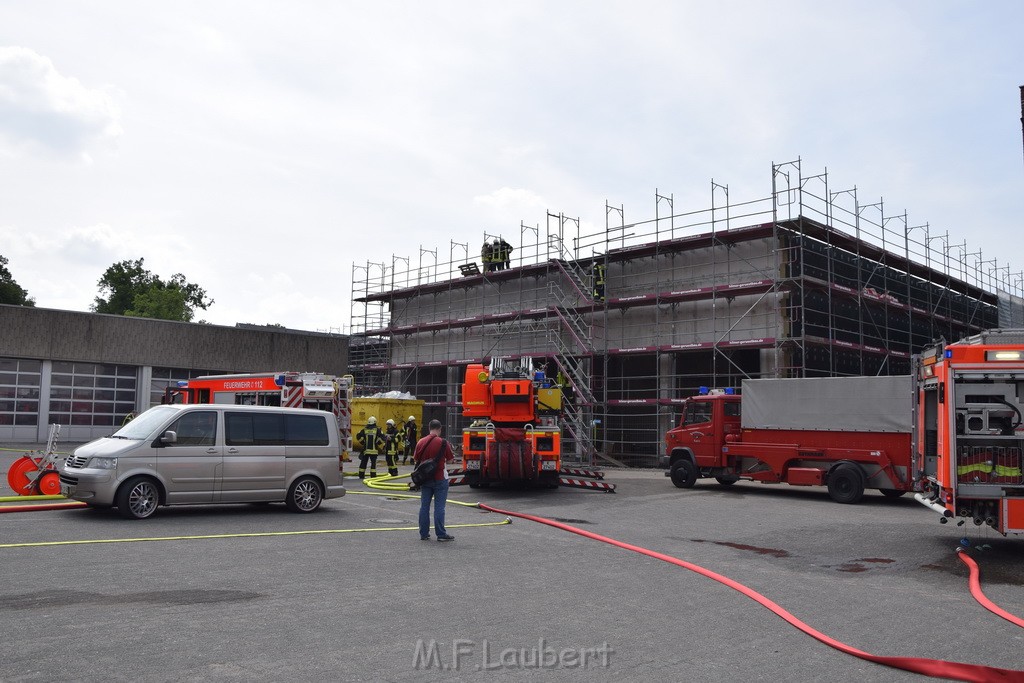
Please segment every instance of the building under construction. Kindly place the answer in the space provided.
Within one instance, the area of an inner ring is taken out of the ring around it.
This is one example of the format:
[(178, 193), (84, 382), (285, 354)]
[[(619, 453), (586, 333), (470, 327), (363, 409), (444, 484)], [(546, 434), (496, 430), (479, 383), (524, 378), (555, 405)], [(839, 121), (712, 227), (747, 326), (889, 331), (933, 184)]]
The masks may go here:
[[(605, 204), (605, 228), (586, 232), (578, 218), (548, 213), (543, 225), (519, 225), (518, 235), (500, 235), (513, 247), (507, 267), (481, 269), (475, 245), (450, 242), (447, 253), (421, 247), (419, 255), (393, 257), (391, 263), (354, 264), (350, 365), (360, 394), (399, 389), (426, 401), (425, 417), (441, 419), (452, 436), (469, 423), (461, 417), (460, 391), (466, 364), (528, 357), (551, 378), (559, 378), (565, 390), (564, 447), (566, 460), (606, 460), (634, 465), (654, 465), (682, 400), (703, 387), (738, 387), (745, 378), (907, 374), (913, 354), (938, 338), (952, 341), (986, 328), (1021, 324), (1023, 275), (924, 225), (910, 225), (906, 214), (887, 215), (882, 202), (862, 204), (855, 190), (830, 189), (827, 173), (804, 177), (799, 160), (773, 166), (770, 196), (756, 200), (730, 204), (728, 187), (711, 182), (711, 208), (690, 212), (675, 211), (673, 197), (655, 193), (653, 218), (627, 223), (624, 208)], [(485, 244), (500, 236), (484, 233)]]

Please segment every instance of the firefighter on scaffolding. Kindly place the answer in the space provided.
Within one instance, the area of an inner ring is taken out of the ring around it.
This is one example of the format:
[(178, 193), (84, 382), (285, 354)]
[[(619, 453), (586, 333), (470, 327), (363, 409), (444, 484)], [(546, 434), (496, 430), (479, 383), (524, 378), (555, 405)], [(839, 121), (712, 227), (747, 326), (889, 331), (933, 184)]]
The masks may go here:
[(365, 477), (367, 461), (370, 460), (370, 477), (376, 477), (376, 467), (377, 457), (381, 448), (386, 444), (383, 432), (377, 426), (376, 416), (369, 416), (366, 427), (356, 434), (356, 440), (362, 445), (358, 475), (361, 480)]
[(397, 429), (394, 419), (387, 419), (384, 435), (385, 441), (385, 457), (389, 475), (394, 476), (398, 476), (398, 469), (397, 464), (399, 451), (404, 440), (404, 434)]
[(593, 290), (594, 300), (602, 302), (605, 301), (605, 265), (602, 263), (595, 263), (592, 270), (593, 280)]
[(513, 249), (512, 245), (502, 238), (498, 238), (495, 243), (496, 243), (497, 256), (497, 270), (505, 270), (509, 268), (511, 256)]

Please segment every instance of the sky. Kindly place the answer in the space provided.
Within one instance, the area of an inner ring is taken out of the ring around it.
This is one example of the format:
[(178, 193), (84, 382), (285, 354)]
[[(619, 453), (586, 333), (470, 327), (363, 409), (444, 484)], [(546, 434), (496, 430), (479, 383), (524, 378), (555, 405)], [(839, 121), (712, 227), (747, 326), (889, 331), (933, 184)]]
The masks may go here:
[(883, 201), (888, 216), (906, 212), (911, 226), (924, 225), (1017, 272), (1024, 270), (1024, 167), (1019, 86), (1024, 84), (1024, 2), (912, 0), (533, 1), (329, 2), (91, 0), (78, 2), (0, 0), (0, 249), (14, 278), (42, 308), (88, 311), (105, 268), (121, 260), (143, 258), (148, 269), (165, 279), (178, 272), (205, 289), (215, 303), (195, 317), (216, 324), (279, 324), (293, 329), (346, 332), (350, 322), (353, 273), (371, 263), (415, 263), (424, 249), (450, 254), (452, 242), (476, 246), (486, 234), (520, 234), (520, 223), (541, 224), (549, 211), (577, 217), (585, 226), (603, 226), (606, 200), (637, 220), (653, 217), (655, 192), (673, 195), (675, 207), (710, 207), (712, 181), (728, 185), (732, 202), (769, 196), (772, 164), (800, 159), (806, 175), (827, 170), (833, 188), (856, 187), (860, 202)]

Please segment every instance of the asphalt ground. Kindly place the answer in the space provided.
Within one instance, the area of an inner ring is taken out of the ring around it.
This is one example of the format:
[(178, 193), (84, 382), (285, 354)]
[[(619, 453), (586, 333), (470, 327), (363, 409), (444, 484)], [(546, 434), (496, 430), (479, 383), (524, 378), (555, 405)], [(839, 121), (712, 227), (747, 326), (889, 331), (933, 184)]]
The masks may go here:
[[(350, 494), (308, 515), (289, 514), (281, 504), (162, 508), (148, 521), (124, 521), (114, 511), (68, 510), (0, 514), (0, 681), (295, 681), (575, 680), (598, 681), (925, 681), (924, 677), (859, 660), (817, 642), (742, 594), (690, 571), (629, 551), (525, 520), (493, 526), (460, 526), (504, 521), (502, 516), (449, 503), (447, 515), (453, 543), (420, 542), (415, 526), (419, 502), (390, 495), (358, 495), (366, 486), (348, 478)], [(451, 498), (547, 517), (701, 565), (752, 587), (830, 637), (875, 654), (946, 659), (1024, 669), (1024, 630), (984, 610), (969, 594), (966, 569), (953, 554), (961, 535), (991, 547), (975, 552), (987, 596), (1013, 614), (1024, 615), (1024, 539), (1006, 539), (978, 528), (938, 524), (937, 516), (906, 497), (892, 500), (870, 492), (859, 506), (833, 504), (823, 489), (739, 483), (728, 489), (702, 480), (691, 490), (678, 490), (658, 470), (612, 470), (606, 476), (619, 487), (616, 494), (569, 489), (531, 491), (453, 488)], [(9, 547), (18, 543), (91, 541), (83, 544)], [(18, 454), (0, 450), (3, 472)], [(93, 541), (150, 538), (129, 543)]]

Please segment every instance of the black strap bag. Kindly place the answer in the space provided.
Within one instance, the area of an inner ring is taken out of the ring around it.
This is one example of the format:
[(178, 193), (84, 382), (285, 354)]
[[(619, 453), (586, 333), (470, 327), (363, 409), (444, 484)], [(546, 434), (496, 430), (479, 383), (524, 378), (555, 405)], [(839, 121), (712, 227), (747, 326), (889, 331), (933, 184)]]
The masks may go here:
[(414, 489), (419, 488), (423, 484), (434, 479), (437, 468), (440, 464), (440, 460), (444, 457), (444, 442), (438, 437), (434, 437), (441, 441), (441, 445), (438, 455), (430, 459), (425, 459), (416, 466), (410, 476), (411, 482), (410, 488)]

